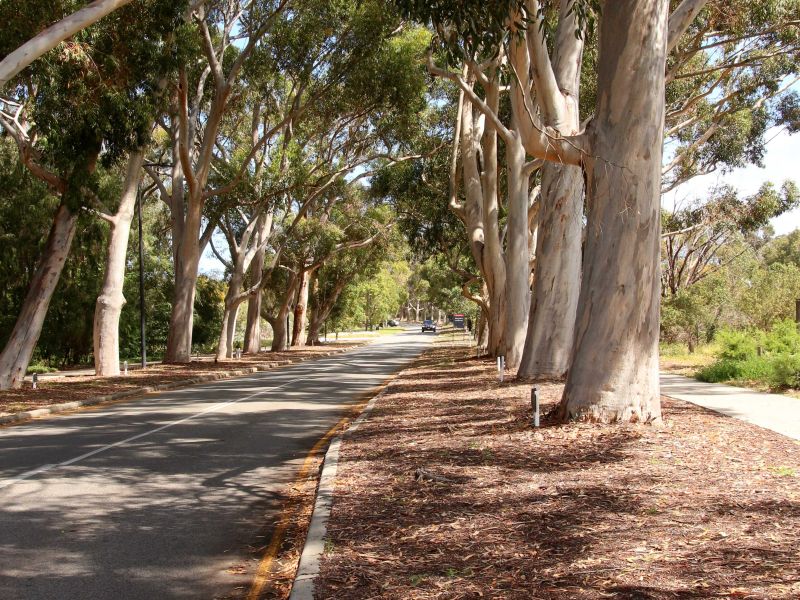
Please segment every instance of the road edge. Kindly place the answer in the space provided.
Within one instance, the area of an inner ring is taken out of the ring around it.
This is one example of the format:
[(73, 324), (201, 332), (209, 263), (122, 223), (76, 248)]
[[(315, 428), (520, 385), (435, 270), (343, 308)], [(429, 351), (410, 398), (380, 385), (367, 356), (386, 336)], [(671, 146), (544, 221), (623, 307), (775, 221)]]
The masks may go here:
[(372, 397), (356, 420), (343, 433), (332, 440), (325, 454), (310, 523), (290, 594), (289, 600), (313, 600), (315, 581), (319, 574), (321, 559), (324, 553), (327, 525), (332, 507), (336, 476), (338, 471), (339, 453), (344, 436), (351, 432), (356, 431), (362, 422), (369, 416), (378, 400), (389, 390), (392, 383), (388, 383), (379, 393)]
[(71, 412), (82, 408), (101, 405), (124, 399), (132, 399), (153, 393), (185, 388), (195, 385), (234, 378), (319, 359), (341, 354), (362, 347), (367, 344), (361, 344), (343, 349), (334, 350), (303, 359), (285, 359), (257, 366), (205, 375), (179, 381), (150, 386), (144, 386), (135, 389), (93, 397), (82, 400), (50, 405), (35, 409), (0, 416), (0, 426), (11, 426), (25, 424), (36, 419)]

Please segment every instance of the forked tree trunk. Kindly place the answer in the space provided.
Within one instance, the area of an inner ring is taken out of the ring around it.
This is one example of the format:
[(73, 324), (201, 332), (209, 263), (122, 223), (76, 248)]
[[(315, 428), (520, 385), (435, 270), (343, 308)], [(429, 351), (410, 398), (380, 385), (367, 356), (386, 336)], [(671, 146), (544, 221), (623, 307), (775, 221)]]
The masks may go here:
[(306, 345), (305, 331), (307, 318), (307, 309), (309, 296), (310, 282), (312, 275), (311, 271), (304, 271), (301, 277), (294, 310), (294, 319), (292, 333), (291, 346), (296, 347), (301, 347)]
[(126, 177), (119, 206), (111, 224), (107, 253), (107, 259), (102, 288), (96, 302), (93, 333), (95, 371), (97, 376), (116, 376), (120, 375), (119, 358), (119, 326), (120, 316), (126, 300), (123, 294), (128, 243), (131, 225), (136, 204), (139, 175), (144, 157), (144, 151), (140, 150), (131, 154), (128, 161)]
[(518, 376), (539, 379), (563, 377), (569, 367), (581, 278), (581, 249), (583, 206), (583, 173), (579, 167), (547, 163), (542, 168), (541, 203), (536, 245), (536, 270), (525, 347), (518, 372)]
[(8, 340), (0, 356), (0, 389), (20, 388), (41, 331), (43, 323), (54, 291), (57, 285), (74, 237), (78, 217), (63, 203), (57, 210), (38, 266), (33, 276), (19, 315)]
[(346, 286), (349, 280), (341, 280), (326, 298), (325, 301), (315, 307), (311, 314), (311, 318), (309, 319), (307, 343), (311, 345), (319, 343), (321, 329), (327, 320), (339, 297)]
[(522, 356), (527, 328), (530, 298), (530, 262), (528, 216), (529, 196), (528, 187), (529, 177), (524, 170), (525, 160), (525, 151), (519, 138), (515, 136), (516, 143), (507, 143), (508, 201), (508, 210), (506, 264), (506, 309), (505, 346), (505, 363), (508, 369), (516, 369)]
[(659, 420), (661, 415), (658, 378), (660, 207), (660, 174), (662, 149), (667, 20), (667, 0), (619, 0), (605, 3), (601, 28), (596, 116), (589, 129), (591, 156), (586, 159), (588, 217), (583, 280), (580, 295), (573, 356), (560, 408), (561, 418), (594, 420), (603, 422)]

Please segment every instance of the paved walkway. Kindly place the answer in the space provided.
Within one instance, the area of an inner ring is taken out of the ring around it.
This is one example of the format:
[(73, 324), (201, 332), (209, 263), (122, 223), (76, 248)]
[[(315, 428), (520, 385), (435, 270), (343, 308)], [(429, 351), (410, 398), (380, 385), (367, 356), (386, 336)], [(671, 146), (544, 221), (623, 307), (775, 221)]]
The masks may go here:
[(800, 399), (782, 395), (762, 393), (747, 389), (728, 385), (704, 383), (691, 378), (673, 374), (661, 373), (661, 393), (666, 396), (689, 402), (779, 433), (800, 441)]

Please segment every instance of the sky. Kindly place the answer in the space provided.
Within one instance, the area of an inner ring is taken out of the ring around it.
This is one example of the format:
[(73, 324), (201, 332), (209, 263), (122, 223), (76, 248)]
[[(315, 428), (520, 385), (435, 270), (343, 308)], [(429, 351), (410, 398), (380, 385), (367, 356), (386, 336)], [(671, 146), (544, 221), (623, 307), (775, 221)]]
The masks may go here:
[[(681, 203), (698, 198), (702, 200), (708, 195), (709, 189), (721, 184), (729, 184), (745, 196), (755, 193), (764, 182), (772, 181), (778, 189), (786, 179), (791, 179), (800, 185), (800, 133), (791, 136), (784, 131), (778, 133), (773, 132), (766, 137), (775, 136), (766, 146), (767, 150), (764, 160), (764, 168), (752, 165), (725, 173), (716, 172), (708, 175), (694, 178), (664, 196), (663, 206), (670, 210), (675, 202)], [(776, 235), (782, 235), (800, 227), (800, 207), (771, 220)]]

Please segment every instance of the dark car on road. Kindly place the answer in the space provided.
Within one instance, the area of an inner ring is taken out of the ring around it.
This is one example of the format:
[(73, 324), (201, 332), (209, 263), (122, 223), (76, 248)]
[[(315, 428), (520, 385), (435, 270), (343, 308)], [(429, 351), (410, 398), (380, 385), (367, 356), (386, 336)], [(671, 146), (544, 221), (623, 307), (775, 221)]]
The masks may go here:
[(424, 321), (422, 325), (422, 332), (431, 331), (435, 333), (436, 331), (436, 325), (433, 320), (429, 319), (424, 320)]

